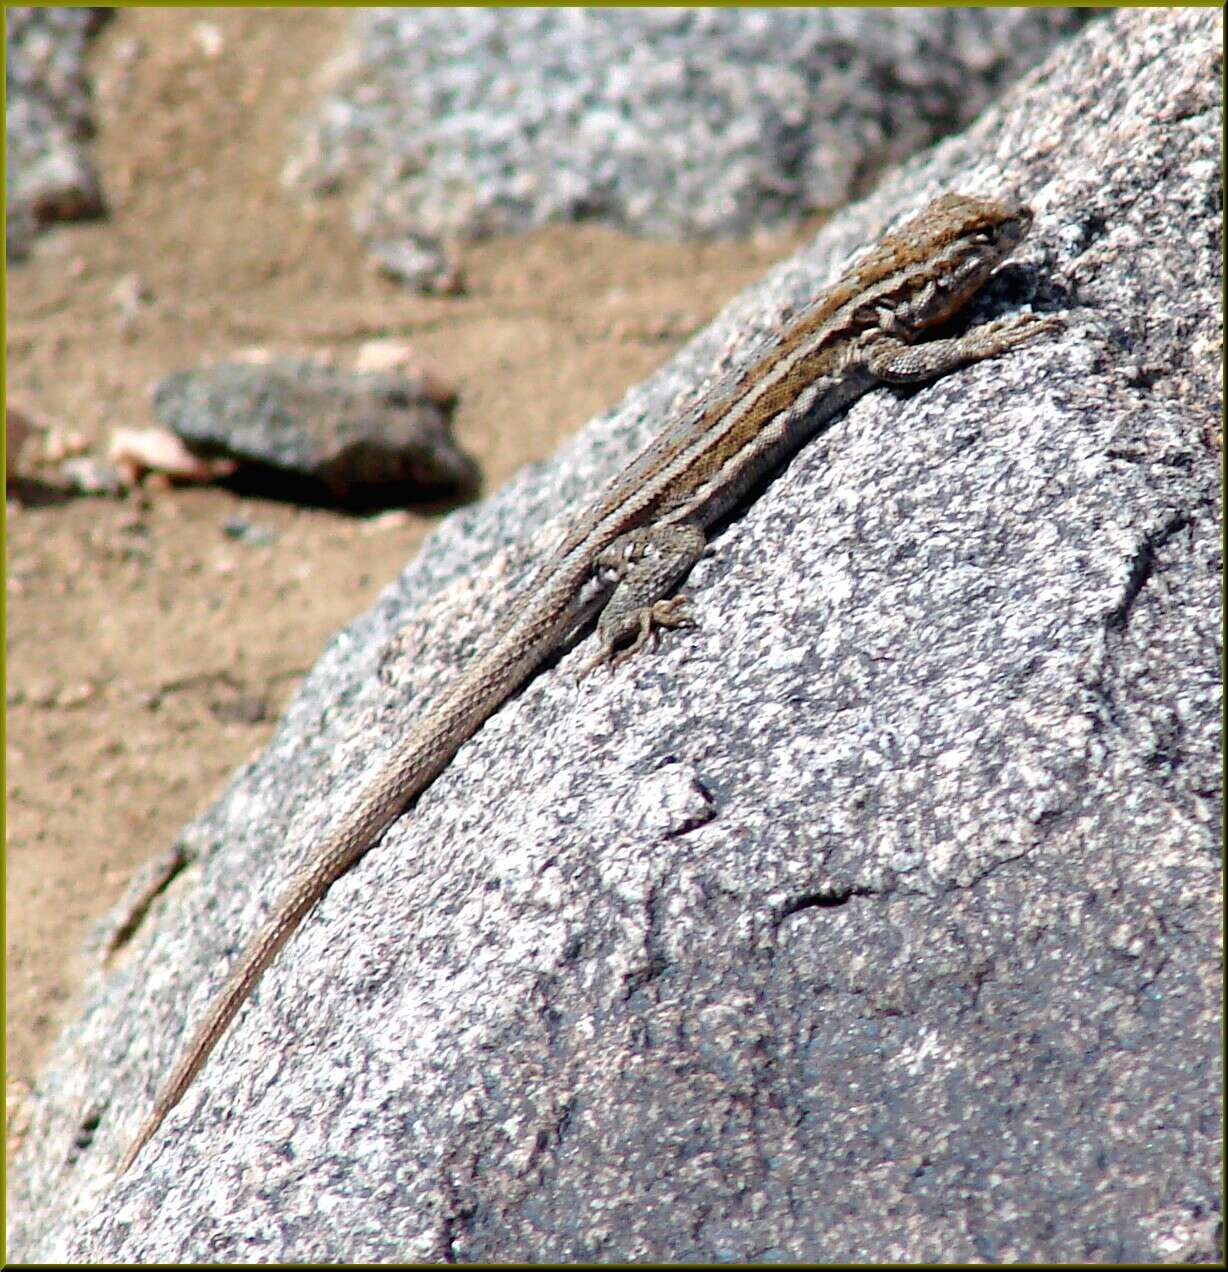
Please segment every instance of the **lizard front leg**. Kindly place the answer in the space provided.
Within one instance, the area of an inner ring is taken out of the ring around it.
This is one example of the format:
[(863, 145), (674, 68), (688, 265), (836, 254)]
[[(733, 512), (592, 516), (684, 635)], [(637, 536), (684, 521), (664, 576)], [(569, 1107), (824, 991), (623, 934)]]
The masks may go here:
[[(598, 635), (602, 646), (597, 655), (579, 670), (582, 677), (604, 662), (614, 668), (640, 650), (659, 628), (676, 628), (693, 624), (685, 612), (686, 598), (682, 593), (665, 599), (667, 594), (686, 575), (705, 550), (706, 542), (702, 529), (692, 523), (645, 526), (620, 535), (596, 557), (595, 569), (616, 579), (616, 585), (598, 619)], [(615, 652), (617, 646), (632, 638), (630, 646)]]
[(865, 366), (878, 379), (891, 384), (905, 384), (933, 379), (959, 367), (1002, 354), (1045, 333), (1061, 330), (1064, 324), (1057, 316), (1022, 313), (982, 324), (959, 336), (912, 344), (891, 332), (892, 323), (888, 317), (883, 329), (858, 352)]

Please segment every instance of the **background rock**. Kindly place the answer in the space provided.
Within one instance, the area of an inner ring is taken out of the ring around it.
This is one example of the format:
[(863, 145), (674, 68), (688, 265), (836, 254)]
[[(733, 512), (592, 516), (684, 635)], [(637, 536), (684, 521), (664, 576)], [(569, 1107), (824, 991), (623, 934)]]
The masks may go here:
[(89, 39), (110, 14), (106, 8), (6, 8), (6, 241), (10, 259), (25, 256), (38, 229), (48, 223), (97, 215), (104, 209), (98, 174), (89, 156), (88, 143), (93, 134), (90, 93), (84, 62)]
[(844, 204), (871, 174), (973, 119), (993, 96), (1093, 15), (1075, 10), (621, 9), (370, 9), (353, 14), (355, 46), (337, 73), (340, 78), (287, 174), (314, 195), (345, 192), (358, 229), (386, 269), (405, 251), (404, 239), (513, 233), (550, 221), (595, 220), (638, 233), (671, 236), (738, 233)]
[(155, 386), (154, 411), (186, 444), (203, 456), (231, 458), (242, 465), (232, 480), (248, 490), (260, 488), (283, 496), (324, 498), (344, 504), (385, 505), (408, 502), (426, 495), (472, 490), (478, 476), (471, 460), (456, 448), (448, 426), (448, 412), (428, 385), (395, 372), (348, 372), (303, 359), (280, 357), (263, 364), (222, 363), (171, 374)]
[[(10, 1255), (83, 1260), (683, 1259), (1209, 1261), (1219, 1257), (1220, 458), (1207, 447), (1220, 325), (1220, 23), (1208, 10), (1119, 14), (1052, 59), (1010, 102), (838, 219), (559, 457), (447, 525), (376, 608), (337, 637), (266, 751), (183, 836), (170, 884), (135, 933), (117, 917), (110, 969), (43, 1080), (16, 1180)], [(813, 294), (855, 247), (949, 187), (1024, 192), (1038, 211), (1033, 239), (985, 300), (983, 314), (1031, 303), (1068, 314), (1066, 334), (907, 395), (875, 392), (830, 426), (726, 531), (690, 579), (699, 625), (613, 675), (572, 683), (583, 649), (538, 676), (467, 745), (440, 780), (306, 922), (187, 1099), (118, 1188), (109, 1173), (182, 1040), (281, 879), (496, 615), (552, 532), (542, 528), (615, 470), (722, 358), (743, 366), (758, 332)]]

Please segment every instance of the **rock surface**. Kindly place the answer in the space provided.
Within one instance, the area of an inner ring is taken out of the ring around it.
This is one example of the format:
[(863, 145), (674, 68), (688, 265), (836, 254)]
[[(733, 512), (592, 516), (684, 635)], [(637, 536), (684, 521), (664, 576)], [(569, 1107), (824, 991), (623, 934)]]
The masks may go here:
[[(10, 1258), (94, 1261), (1214, 1261), (1220, 1254), (1220, 464), (1205, 431), (1219, 417), (1221, 24), (1212, 10), (1134, 10), (1097, 24), (988, 115), (831, 224), (558, 458), (448, 523), (375, 608), (337, 636), (267, 750), (179, 840), (154, 890), (144, 879), (102, 943), (94, 994), (43, 1077), (27, 1147), (10, 1172)], [(855, 248), (947, 188), (1025, 193), (1038, 213), (1033, 237), (985, 299), (984, 313), (1031, 304), (1067, 314), (1066, 333), (908, 394), (875, 391), (836, 421), (718, 537), (688, 583), (699, 624), (613, 674), (573, 682), (587, 644), (531, 680), (302, 926), (191, 1092), (122, 1182), (110, 1173), (183, 1039), (284, 877), (496, 616), (560, 522), (727, 356), (742, 366), (756, 333), (814, 294)]]
[[(594, 220), (638, 233), (669, 236), (740, 233), (844, 204), (869, 175), (972, 120), (988, 101), (1093, 15), (1073, 10), (991, 10), (452, 8), (358, 10), (354, 16), (354, 45), (333, 91), (288, 170), (289, 179), (314, 194), (346, 193), (356, 226), (382, 267), (414, 283), (436, 239), (521, 231), (551, 221)], [(426, 273), (431, 286), (449, 275), (439, 264)]]
[(471, 490), (478, 478), (472, 461), (456, 448), (449, 427), (449, 412), (427, 384), (394, 372), (351, 372), (288, 356), (261, 363), (222, 363), (175, 373), (160, 381), (154, 392), (154, 411), (195, 453), (237, 461), (240, 467), (232, 480), (251, 490), (358, 505), (392, 505), (434, 494)]
[(6, 7), (6, 241), (9, 258), (18, 259), (28, 252), (34, 235), (47, 223), (98, 215), (104, 207), (98, 176), (87, 145), (93, 134), (90, 93), (85, 62), (89, 39), (108, 17), (106, 8)]

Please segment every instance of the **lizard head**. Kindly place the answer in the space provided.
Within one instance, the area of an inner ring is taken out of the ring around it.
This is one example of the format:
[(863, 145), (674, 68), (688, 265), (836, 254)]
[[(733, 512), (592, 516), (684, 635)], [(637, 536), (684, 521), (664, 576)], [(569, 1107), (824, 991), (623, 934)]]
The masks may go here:
[(877, 253), (890, 257), (893, 266), (882, 274), (894, 302), (891, 306), (897, 323), (914, 332), (942, 322), (958, 312), (1026, 237), (1034, 220), (1030, 207), (1011, 200), (985, 200), (959, 194), (947, 194), (932, 202), (925, 210), (882, 241)]

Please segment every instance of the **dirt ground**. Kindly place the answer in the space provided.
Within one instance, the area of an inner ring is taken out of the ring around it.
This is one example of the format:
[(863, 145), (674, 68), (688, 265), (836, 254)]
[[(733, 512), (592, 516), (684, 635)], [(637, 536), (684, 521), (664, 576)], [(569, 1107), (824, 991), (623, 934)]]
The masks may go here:
[[(730, 297), (813, 232), (813, 226), (744, 243), (688, 245), (642, 242), (609, 231), (561, 227), (466, 248), (460, 258), (469, 289), (461, 296), (420, 298), (375, 274), (349, 229), (341, 203), (306, 206), (279, 179), (295, 131), (325, 88), (319, 72), (345, 40), (348, 16), (341, 10), (122, 9), (95, 42), (92, 57), (99, 133), (96, 150), (110, 211), (101, 222), (53, 229), (8, 276), (7, 399), (58, 438), (76, 433), (98, 455), (115, 428), (153, 426), (148, 389), (163, 374), (251, 347), (350, 358), (367, 339), (406, 340), (426, 367), (461, 391), (455, 431), (494, 490), (522, 463), (549, 455), (565, 437), (657, 366)], [(302, 677), (335, 629), (369, 605), (418, 547), (438, 517), (411, 509), (366, 519), (238, 497), (209, 486), (138, 490), (122, 499), (71, 497), (57, 489), (43, 434), (34, 434), (16, 468), (28, 480), (7, 506), (7, 1031), (10, 1134), (19, 1123), (22, 1098), (79, 995), (88, 936), (134, 872), (217, 794), (233, 769), (259, 751)], [(223, 529), (236, 516), (271, 534), (267, 541), (232, 540)]]

